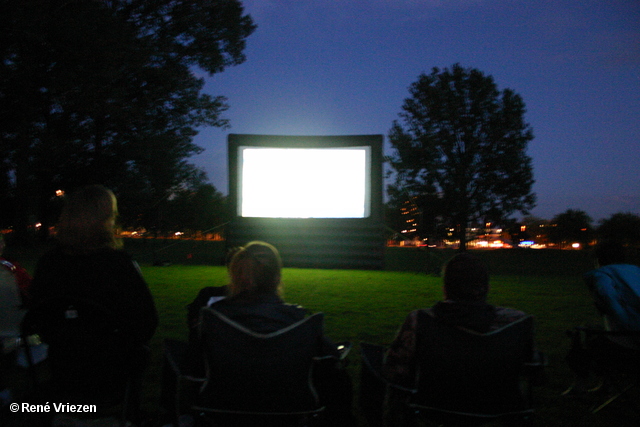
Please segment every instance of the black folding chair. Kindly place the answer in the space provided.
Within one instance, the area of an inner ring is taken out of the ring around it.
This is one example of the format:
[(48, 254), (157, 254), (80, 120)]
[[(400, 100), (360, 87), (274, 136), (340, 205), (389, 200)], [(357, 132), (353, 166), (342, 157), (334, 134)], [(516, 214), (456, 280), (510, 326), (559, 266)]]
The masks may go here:
[[(276, 332), (265, 334), (255, 333), (211, 308), (204, 308), (201, 312), (200, 336), (203, 347), (202, 352), (206, 369), (205, 378), (195, 378), (184, 372), (181, 365), (185, 362), (186, 344), (173, 341), (165, 341), (165, 365), (174, 371), (173, 385), (176, 389), (176, 410), (184, 413), (187, 406), (196, 419), (197, 425), (236, 426), (252, 425), (269, 426), (301, 426), (314, 425), (319, 422), (325, 409), (320, 403), (313, 381), (313, 368), (319, 360), (318, 356), (323, 327), (323, 313), (317, 313)], [(187, 400), (193, 400), (193, 404), (185, 405)]]
[[(603, 390), (606, 394), (603, 401), (594, 405), (590, 410), (594, 414), (607, 407), (615, 401), (621, 400), (640, 385), (640, 349), (617, 344), (622, 340), (638, 345), (640, 341), (640, 331), (608, 331), (601, 328), (587, 327), (576, 327), (568, 333), (572, 340), (572, 351), (581, 352), (586, 360), (582, 363), (587, 363), (589, 368), (602, 378), (603, 384)], [(640, 415), (640, 405), (633, 399), (627, 399), (630, 407)]]
[(48, 345), (47, 375), (42, 375), (36, 393), (38, 398), (51, 402), (55, 402), (96, 405), (96, 418), (106, 413), (111, 414), (119, 405), (121, 409), (118, 416), (123, 426), (128, 421), (138, 422), (142, 373), (148, 362), (149, 349), (144, 345), (134, 341), (126, 328), (112, 312), (95, 301), (74, 297), (60, 297), (46, 300), (29, 310), (22, 321), (22, 332), (24, 336), (36, 334)]
[[(543, 360), (533, 361), (533, 317), (527, 316), (498, 330), (482, 334), (470, 330), (448, 326), (423, 311), (419, 314), (417, 340), (417, 375), (414, 389), (408, 389), (392, 384), (384, 384), (393, 389), (394, 393), (403, 395), (403, 418), (410, 422), (421, 418), (428, 421), (446, 425), (477, 425), (498, 420), (523, 425), (529, 423), (534, 411), (531, 400), (531, 382), (525, 383), (525, 379), (540, 376)], [(384, 348), (362, 342), (363, 370), (368, 382), (385, 381), (381, 373)], [(376, 393), (380, 396), (380, 387)]]

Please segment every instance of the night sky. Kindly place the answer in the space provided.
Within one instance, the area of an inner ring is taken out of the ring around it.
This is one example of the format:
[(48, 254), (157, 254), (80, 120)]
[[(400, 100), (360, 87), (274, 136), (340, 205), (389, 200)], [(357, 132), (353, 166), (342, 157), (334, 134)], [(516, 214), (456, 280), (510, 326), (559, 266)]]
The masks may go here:
[(191, 160), (206, 170), (213, 184), (223, 193), (227, 193), (227, 133), (315, 135), (383, 134), (388, 149), (387, 133), (409, 94), (408, 88), (423, 73), (430, 73), (433, 67), (449, 68), (454, 64), (475, 68), (493, 77), (499, 89), (510, 88), (522, 96), (527, 108), (525, 119), (532, 126), (535, 137), (527, 150), (533, 161), (537, 206), (531, 214), (548, 220), (570, 208), (584, 210), (596, 222), (617, 212), (640, 212), (640, 0), (244, 0), (245, 12), (251, 15), (259, 28), (247, 39), (246, 62), (207, 79), (206, 93), (227, 96), (230, 109), (224, 114), (230, 121), (231, 129), (203, 129), (194, 141), (206, 150)]

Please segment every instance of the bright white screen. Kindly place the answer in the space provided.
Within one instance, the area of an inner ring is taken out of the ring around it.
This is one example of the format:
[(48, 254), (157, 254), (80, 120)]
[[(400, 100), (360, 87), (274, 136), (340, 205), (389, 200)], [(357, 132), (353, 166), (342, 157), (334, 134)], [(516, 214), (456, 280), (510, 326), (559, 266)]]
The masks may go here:
[(364, 147), (303, 149), (297, 148), (240, 147), (239, 159), (242, 163), (240, 170), (239, 214), (244, 217), (301, 218), (362, 218), (369, 215), (367, 187), (368, 181), (369, 147)]

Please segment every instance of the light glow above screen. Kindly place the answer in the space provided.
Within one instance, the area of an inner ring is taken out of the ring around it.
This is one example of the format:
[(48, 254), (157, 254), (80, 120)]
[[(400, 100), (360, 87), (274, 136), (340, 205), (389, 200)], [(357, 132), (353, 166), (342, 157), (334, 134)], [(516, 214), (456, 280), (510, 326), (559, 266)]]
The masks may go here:
[(370, 147), (320, 148), (281, 148), (246, 146), (239, 146), (239, 216), (246, 217), (288, 218), (363, 218), (369, 216), (370, 193)]

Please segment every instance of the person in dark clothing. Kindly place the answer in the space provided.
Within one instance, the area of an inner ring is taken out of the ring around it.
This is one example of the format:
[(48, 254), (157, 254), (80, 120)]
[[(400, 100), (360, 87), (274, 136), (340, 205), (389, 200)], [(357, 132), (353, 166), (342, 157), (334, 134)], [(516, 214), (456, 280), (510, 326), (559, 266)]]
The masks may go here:
[[(221, 286), (209, 286), (202, 288), (192, 302), (187, 305), (187, 325), (189, 329), (189, 341), (193, 341), (198, 328), (200, 311), (203, 307), (207, 307), (220, 300), (226, 298), (228, 291), (228, 285), (223, 285)], [(228, 269), (233, 256), (237, 252), (243, 248), (239, 247), (235, 247), (228, 250), (225, 259), (225, 265)]]
[(33, 304), (38, 304), (52, 297), (70, 296), (86, 299), (100, 304), (114, 313), (120, 320), (122, 325), (128, 329), (139, 343), (146, 343), (151, 339), (158, 325), (158, 318), (153, 298), (136, 262), (122, 248), (122, 242), (115, 236), (115, 222), (117, 215), (117, 203), (114, 193), (102, 186), (96, 185), (82, 188), (70, 196), (63, 209), (57, 229), (56, 246), (40, 258), (35, 269), (31, 291)]
[(30, 287), (32, 279), (28, 272), (16, 262), (5, 258), (4, 254), (5, 242), (3, 236), (0, 232), (0, 409), (2, 409), (12, 401), (11, 392), (6, 381), (10, 369), (15, 365), (16, 351), (19, 345), (20, 335), (19, 330), (21, 321), (25, 311), (24, 309), (31, 301)]
[[(444, 300), (438, 302), (430, 308), (425, 309), (428, 314), (451, 326), (466, 328), (480, 333), (484, 333), (498, 329), (527, 315), (523, 312), (515, 309), (495, 306), (488, 304), (486, 300), (489, 289), (489, 275), (484, 265), (475, 256), (465, 253), (457, 255), (447, 263), (444, 269), (444, 283), (443, 288)], [(417, 318), (419, 310), (410, 312), (399, 330), (386, 355), (385, 362), (385, 374), (390, 382), (408, 387), (412, 386), (415, 379)]]
[(31, 302), (31, 293), (30, 289), (32, 280), (31, 276), (24, 267), (14, 260), (6, 258), (4, 254), (5, 244), (4, 238), (2, 234), (0, 234), (0, 267), (11, 273), (15, 280), (22, 303), (22, 307), (27, 307)]
[[(526, 316), (524, 312), (514, 309), (494, 306), (486, 302), (489, 289), (489, 274), (483, 263), (476, 257), (467, 253), (460, 253), (452, 258), (444, 267), (443, 282), (444, 299), (431, 307), (410, 312), (401, 326), (385, 355), (383, 370), (386, 377), (390, 382), (407, 388), (415, 388), (418, 364), (417, 355), (418, 350), (417, 346), (419, 329), (418, 323), (419, 313), (423, 312), (450, 326), (468, 329), (480, 333), (485, 333), (499, 329)], [(404, 421), (400, 403), (405, 395), (390, 388), (386, 395), (385, 425), (401, 425)], [(536, 358), (535, 344), (531, 342), (532, 360)]]
[[(120, 396), (126, 384), (129, 398), (126, 418), (138, 423), (142, 378), (150, 359), (150, 350), (147, 344), (154, 334), (158, 324), (158, 316), (153, 298), (137, 264), (122, 248), (122, 241), (115, 236), (115, 224), (118, 211), (116, 198), (112, 191), (99, 184), (82, 188), (70, 195), (63, 208), (57, 229), (55, 246), (37, 261), (31, 288), (32, 304), (29, 310), (38, 313), (46, 313), (47, 308), (56, 307), (60, 303), (92, 308), (78, 309), (82, 319), (87, 319), (87, 328), (93, 328), (96, 334), (88, 334), (84, 328), (78, 326), (76, 340), (52, 337), (48, 344), (48, 359), (52, 374), (48, 390), (50, 396), (65, 396), (69, 399), (91, 401), (109, 401)], [(65, 319), (73, 319), (73, 306), (66, 309)], [(67, 323), (66, 333), (72, 334), (75, 327)]]
[[(268, 333), (283, 329), (305, 318), (307, 310), (300, 306), (285, 303), (280, 295), (282, 262), (276, 248), (265, 242), (254, 241), (241, 248), (234, 254), (228, 267), (230, 278), (226, 297), (209, 306), (234, 321), (255, 332)], [(352, 413), (352, 386), (350, 378), (344, 369), (337, 363), (332, 365), (320, 366), (314, 377), (320, 400), (325, 406), (329, 425), (353, 425), (354, 419)], [(318, 356), (330, 355), (339, 357), (339, 352), (335, 343), (325, 336), (318, 344)], [(197, 349), (200, 345), (194, 345), (191, 349)]]

